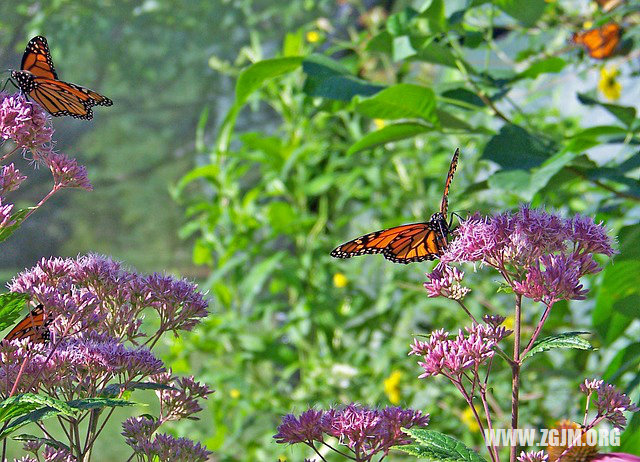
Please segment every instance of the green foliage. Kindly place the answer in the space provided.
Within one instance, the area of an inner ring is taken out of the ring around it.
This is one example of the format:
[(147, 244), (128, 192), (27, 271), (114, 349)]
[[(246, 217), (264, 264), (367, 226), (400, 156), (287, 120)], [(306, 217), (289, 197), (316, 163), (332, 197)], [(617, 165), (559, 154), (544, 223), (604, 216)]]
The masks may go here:
[[(598, 278), (586, 282), (592, 289), (588, 301), (554, 305), (543, 336), (528, 355), (553, 350), (528, 362), (523, 374), (524, 393), (535, 392), (550, 398), (527, 401), (522, 409), (521, 422), (550, 422), (575, 411), (577, 383), (606, 369), (611, 380), (637, 394), (638, 380), (628, 379), (638, 361), (621, 351), (636, 344), (632, 324), (639, 316), (633, 278), (638, 269), (637, 229), (621, 229), (639, 210), (637, 131), (640, 124), (631, 103), (602, 103), (592, 93), (576, 94), (573, 85), (561, 82), (577, 75), (595, 90), (601, 64), (566, 47), (567, 40), (583, 21), (582, 14), (559, 2), (476, 1), (450, 2), (435, 0), (404, 8), (399, 3), (385, 20), (367, 20), (369, 12), (361, 11), (364, 26), (344, 40), (305, 45), (300, 38), (318, 22), (288, 35), (279, 54), (227, 72), (238, 76), (235, 101), (220, 128), (201, 146), (209, 160), (179, 180), (173, 194), (185, 207), (188, 220), (181, 235), (194, 239), (193, 261), (207, 267), (205, 286), (211, 291), (215, 315), (189, 342), (179, 340), (171, 351), (174, 367), (197, 370), (219, 388), (210, 400), (215, 433), (206, 442), (223, 460), (274, 458), (284, 454), (293, 459), (312, 456), (275, 446), (271, 439), (281, 415), (308, 407), (355, 401), (385, 406), (384, 378), (401, 370), (400, 404), (432, 413), (431, 427), (460, 439), (464, 445), (442, 435), (440, 454), (435, 437), (406, 448), (439, 461), (451, 456), (450, 443), (469, 451), (455, 460), (481, 459), (471, 448), (484, 451), (480, 436), (459, 423), (463, 405), (440, 383), (418, 379), (415, 363), (405, 358), (412, 336), (440, 327), (459, 328), (466, 317), (447, 301), (426, 298), (420, 286), (430, 263), (400, 267), (373, 256), (344, 261), (329, 258), (330, 249), (352, 237), (392, 225), (427, 219), (438, 208), (447, 165), (454, 148), (461, 147), (460, 166), (451, 190), (451, 209), (459, 213), (503, 211), (525, 201), (535, 205), (598, 217), (620, 236), (620, 253)], [(467, 275), (473, 313), (510, 313), (510, 295), (497, 290), (491, 273), (483, 270)], [(491, 372), (507, 382), (511, 368), (497, 357)], [(621, 349), (612, 360), (595, 347), (615, 341)], [(491, 391), (502, 404), (511, 397), (507, 385)], [(530, 304), (522, 312), (530, 325), (541, 316)], [(590, 343), (578, 336), (576, 329), (598, 333)], [(346, 277), (346, 285), (333, 283), (337, 274)], [(621, 71), (632, 79), (632, 71), (626, 64)], [(578, 110), (555, 101), (572, 101)], [(609, 155), (602, 157), (598, 150), (605, 146)], [(507, 418), (493, 425), (510, 425)]]
[(439, 432), (422, 429), (410, 429), (405, 432), (416, 440), (417, 444), (402, 446), (397, 446), (396, 448), (420, 458), (431, 461), (486, 462), (478, 453), (467, 447), (461, 442), (449, 436)]
[(20, 293), (9, 292), (9, 293), (0, 294), (0, 331), (1, 331), (14, 324), (15, 322), (20, 316), (22, 310), (25, 306), (28, 299), (28, 295)]

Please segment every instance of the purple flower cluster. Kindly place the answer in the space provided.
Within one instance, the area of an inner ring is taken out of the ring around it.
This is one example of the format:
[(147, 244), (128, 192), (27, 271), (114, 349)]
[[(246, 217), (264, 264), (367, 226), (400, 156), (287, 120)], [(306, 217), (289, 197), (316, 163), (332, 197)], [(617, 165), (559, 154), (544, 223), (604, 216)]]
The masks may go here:
[(159, 399), (161, 411), (161, 415), (159, 419), (162, 422), (187, 418), (195, 420), (198, 419), (193, 416), (203, 408), (198, 404), (198, 399), (207, 399), (208, 395), (214, 392), (205, 385), (195, 381), (193, 377), (182, 377), (178, 378), (172, 375), (171, 372), (165, 372), (157, 375), (151, 378), (152, 382), (167, 386), (167, 389), (159, 390), (157, 393)]
[[(603, 225), (594, 223), (591, 218), (579, 216), (569, 219), (524, 206), (514, 214), (508, 212), (485, 218), (476, 214), (461, 223), (455, 234), (455, 238), (440, 259), (442, 263), (480, 262), (497, 269), (517, 293), (549, 305), (559, 300), (584, 299), (587, 291), (579, 281), (582, 276), (595, 273), (601, 269), (593, 259), (594, 254), (614, 255), (612, 241)], [(458, 283), (460, 276), (447, 275), (441, 268), (430, 279), (442, 280), (442, 273)], [(430, 296), (437, 293), (432, 283), (427, 283)], [(442, 291), (438, 295), (447, 293)]]
[(549, 458), (547, 454), (543, 450), (539, 451), (532, 451), (525, 453), (523, 450), (517, 458), (517, 462), (547, 462), (548, 458)]
[(20, 185), (27, 177), (21, 174), (18, 169), (16, 169), (13, 163), (0, 167), (0, 196), (3, 196), (7, 193), (16, 190)]
[(176, 438), (170, 435), (159, 433), (154, 435), (159, 426), (158, 422), (145, 417), (133, 417), (126, 420), (123, 424), (123, 435), (128, 445), (134, 450), (134, 454), (139, 461), (155, 460), (166, 461), (205, 462), (209, 459), (210, 452), (205, 447), (186, 438)]
[(442, 263), (438, 263), (431, 273), (426, 273), (430, 281), (423, 283), (429, 297), (435, 297), (442, 296), (456, 300), (461, 300), (469, 293), (470, 289), (460, 284), (464, 276), (464, 272), (455, 267)]
[(292, 414), (285, 415), (275, 437), (277, 443), (284, 444), (292, 444), (303, 443), (315, 449), (314, 443), (325, 444), (325, 437), (335, 437), (343, 445), (352, 451), (356, 460), (369, 461), (378, 453), (387, 454), (392, 446), (409, 444), (412, 440), (400, 429), (415, 427), (425, 427), (429, 421), (429, 415), (424, 415), (421, 411), (405, 410), (399, 407), (387, 407), (383, 409), (373, 409), (353, 403), (345, 407), (331, 409), (327, 411), (309, 409), (297, 417)]
[(598, 412), (595, 420), (604, 419), (610, 422), (616, 428), (623, 430), (627, 423), (626, 418), (622, 412), (636, 412), (640, 410), (640, 407), (632, 403), (629, 397), (625, 394), (618, 391), (615, 386), (608, 384), (601, 380), (590, 380), (586, 379), (580, 386), (580, 390), (589, 397), (595, 392), (597, 395), (596, 407)]
[(43, 160), (50, 169), (52, 173), (54, 181), (54, 188), (58, 189), (65, 188), (77, 188), (84, 189), (89, 191), (93, 189), (89, 181), (85, 167), (78, 164), (76, 160), (59, 153), (50, 152)]
[(27, 101), (25, 97), (19, 93), (11, 95), (5, 92), (0, 92), (0, 140), (12, 140), (18, 147), (32, 151), (36, 157), (51, 150), (53, 130), (49, 116), (38, 104)]
[(494, 347), (503, 339), (513, 332), (502, 326), (495, 324), (495, 320), (486, 318), (487, 324), (475, 324), (470, 327), (465, 328), (466, 334), (461, 329), (453, 339), (449, 332), (442, 329), (432, 332), (426, 341), (415, 339), (408, 354), (422, 356), (423, 361), (417, 363), (425, 370), (418, 378), (433, 376), (441, 374), (454, 381), (459, 382), (461, 377), (465, 370), (471, 369), (475, 371), (495, 354)]

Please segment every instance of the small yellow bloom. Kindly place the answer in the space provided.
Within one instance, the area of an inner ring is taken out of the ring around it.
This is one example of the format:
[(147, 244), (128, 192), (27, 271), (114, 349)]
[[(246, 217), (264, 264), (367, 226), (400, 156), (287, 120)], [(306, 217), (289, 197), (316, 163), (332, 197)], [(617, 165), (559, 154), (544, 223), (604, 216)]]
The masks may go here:
[(593, 26), (593, 22), (591, 21), (585, 21), (582, 26), (584, 30), (591, 29)]
[(502, 326), (509, 330), (513, 330), (515, 325), (515, 320), (513, 316), (507, 316), (505, 320), (502, 324)]
[(310, 43), (316, 43), (320, 41), (321, 40), (321, 36), (319, 32), (314, 30), (306, 32), (306, 40)]
[(333, 277), (333, 283), (335, 287), (340, 288), (345, 288), (348, 283), (348, 278), (342, 273), (335, 273)]
[(391, 373), (389, 377), (384, 380), (384, 390), (391, 404), (398, 404), (401, 398), (400, 387), (400, 383), (402, 376), (402, 372), (397, 370)]
[(462, 412), (461, 418), (462, 422), (469, 428), (469, 430), (475, 433), (479, 432), (480, 428), (475, 418), (473, 411), (469, 406)]
[(231, 397), (231, 398), (235, 399), (239, 398), (241, 394), (239, 390), (234, 388), (235, 389), (231, 389), (229, 393)]
[(601, 75), (600, 79), (598, 83), (598, 89), (607, 99), (612, 100), (616, 100), (620, 98), (621, 94), (622, 86), (617, 79), (619, 72), (615, 67), (608, 69), (604, 67), (601, 70)]
[(377, 129), (382, 129), (386, 124), (385, 120), (377, 118), (372, 120)]

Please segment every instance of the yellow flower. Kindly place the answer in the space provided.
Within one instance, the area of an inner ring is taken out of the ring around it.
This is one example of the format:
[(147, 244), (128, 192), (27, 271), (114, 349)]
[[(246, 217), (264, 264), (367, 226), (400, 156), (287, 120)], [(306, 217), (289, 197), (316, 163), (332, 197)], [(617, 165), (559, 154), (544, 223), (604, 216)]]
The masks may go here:
[(502, 324), (502, 326), (506, 328), (506, 329), (513, 330), (515, 325), (515, 320), (513, 316), (507, 316), (505, 320)]
[(389, 377), (384, 380), (384, 390), (391, 404), (399, 404), (401, 396), (400, 389), (400, 383), (402, 376), (402, 372), (397, 370), (391, 373)]
[(620, 98), (621, 94), (622, 86), (617, 79), (619, 72), (615, 67), (608, 69), (604, 67), (601, 70), (601, 75), (600, 79), (598, 83), (598, 89), (607, 99), (612, 100), (616, 100)]
[(321, 40), (321, 36), (319, 32), (314, 30), (306, 32), (306, 40), (310, 43), (316, 43), (320, 41)]
[(582, 26), (584, 30), (591, 29), (593, 26), (593, 22), (591, 21), (585, 21)]
[(373, 119), (373, 122), (377, 129), (382, 129), (386, 124), (384, 120), (376, 118), (377, 119)]
[(231, 397), (231, 398), (235, 399), (239, 398), (241, 394), (239, 390), (234, 388), (235, 389), (231, 389), (229, 393)]
[(348, 278), (342, 273), (335, 273), (333, 277), (333, 283), (335, 287), (340, 288), (344, 288), (348, 283)]
[(479, 432), (480, 428), (475, 418), (473, 411), (469, 406), (462, 412), (461, 419), (462, 421), (471, 431), (475, 433)]

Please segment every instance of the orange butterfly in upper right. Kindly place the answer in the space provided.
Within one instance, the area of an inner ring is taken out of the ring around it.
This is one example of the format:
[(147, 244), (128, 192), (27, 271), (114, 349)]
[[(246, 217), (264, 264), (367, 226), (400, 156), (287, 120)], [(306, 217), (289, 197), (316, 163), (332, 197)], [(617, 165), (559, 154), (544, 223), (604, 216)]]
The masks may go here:
[(591, 57), (598, 59), (604, 59), (610, 57), (616, 50), (621, 38), (621, 26), (613, 21), (601, 27), (592, 29), (578, 33), (574, 33), (571, 40), (575, 44), (584, 46)]
[(91, 107), (96, 106), (110, 106), (114, 103), (108, 98), (92, 90), (70, 83), (59, 80), (53, 64), (48, 44), (46, 38), (42, 36), (36, 36), (29, 41), (23, 54), (20, 71), (12, 71), (11, 76), (17, 83), (20, 90), (38, 103), (53, 116), (69, 116), (81, 119), (92, 119), (93, 115)]
[(445, 185), (443, 196), (440, 207), (440, 211), (433, 214), (429, 221), (403, 225), (367, 234), (343, 244), (333, 250), (330, 255), (336, 258), (348, 258), (359, 255), (381, 253), (387, 259), (395, 263), (405, 264), (427, 260), (432, 260), (440, 256), (447, 247), (447, 237), (451, 231), (451, 224), (447, 222), (448, 196), (450, 186), (458, 163), (459, 149), (456, 149), (451, 162)]

